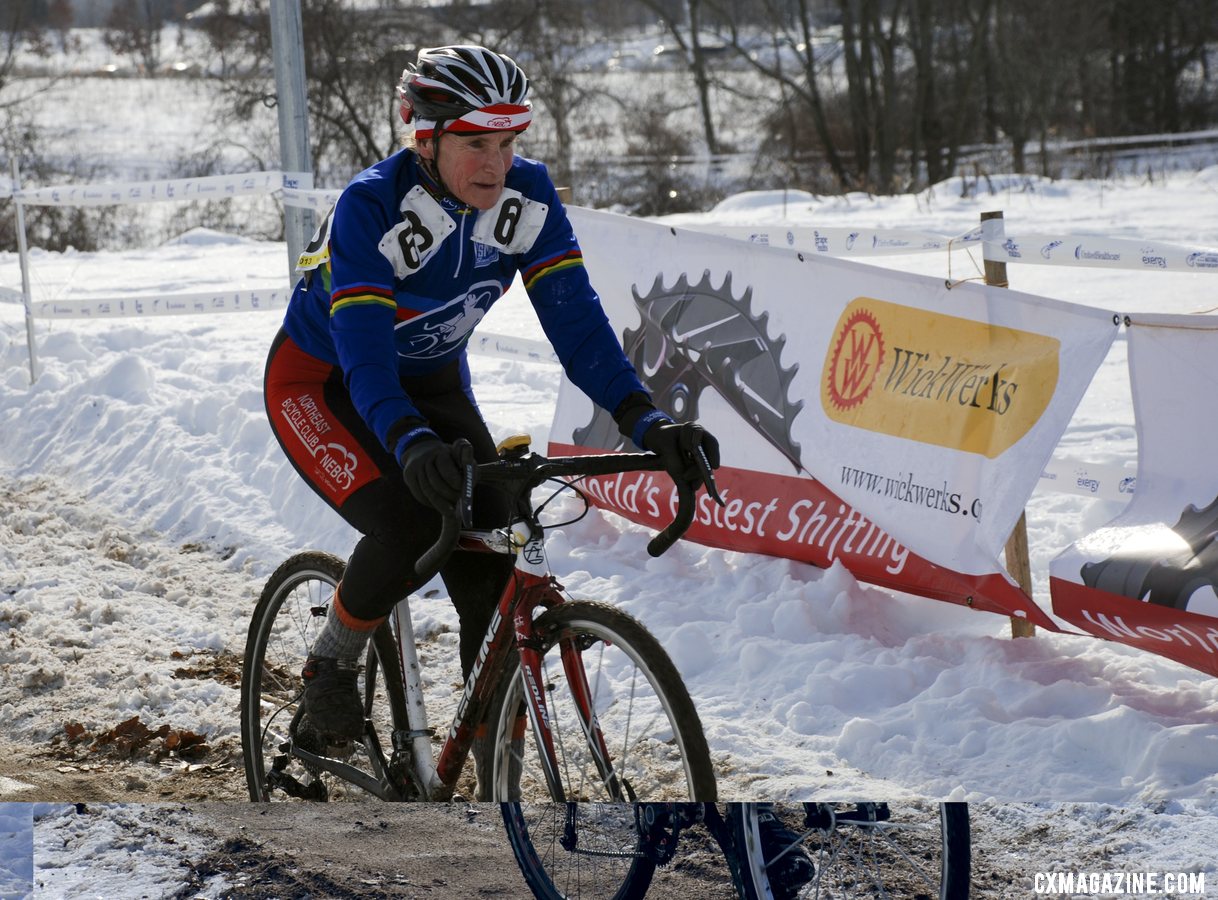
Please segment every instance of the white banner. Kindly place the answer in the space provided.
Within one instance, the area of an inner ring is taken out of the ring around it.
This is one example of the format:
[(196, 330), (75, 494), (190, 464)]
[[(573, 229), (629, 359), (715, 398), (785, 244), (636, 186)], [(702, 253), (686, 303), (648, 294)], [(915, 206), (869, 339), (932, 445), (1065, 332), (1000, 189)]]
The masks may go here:
[[(723, 439), (726, 467), (816, 479), (902, 545), (933, 563), (971, 576), (1001, 572), (998, 557), (1087, 385), (1117, 333), (1110, 313), (973, 283), (948, 290), (942, 280), (733, 241), (614, 215), (571, 209), (586, 264), (624, 345), (661, 406), (681, 418), (697, 418)], [(759, 509), (740, 529), (769, 527), (775, 539), (820, 541), (836, 529), (835, 551), (863, 542), (860, 528), (845, 504), (800, 521), (794, 509), (785, 523)], [(563, 383), (552, 439), (585, 446), (610, 446), (617, 431), (578, 391)]]
[(1128, 317), (1129, 361), (1138, 445), (1138, 488), (1127, 508), (1111, 522), (1076, 542), (1051, 562), (1050, 578), (1054, 612), (1091, 634), (1151, 650), (1212, 674), (1218, 674), (1218, 543), (1218, 470), (1213, 457), (1218, 441), (1218, 418), (1204, 407), (1218, 385), (1218, 319), (1207, 316), (1137, 314)]

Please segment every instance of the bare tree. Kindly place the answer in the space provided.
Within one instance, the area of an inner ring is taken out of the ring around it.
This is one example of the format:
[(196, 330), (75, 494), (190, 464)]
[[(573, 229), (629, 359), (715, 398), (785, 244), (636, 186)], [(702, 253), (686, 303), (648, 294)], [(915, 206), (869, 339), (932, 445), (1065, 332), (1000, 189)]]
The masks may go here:
[(161, 38), (165, 20), (163, 5), (155, 0), (119, 0), (108, 16), (103, 34), (103, 42), (116, 53), (134, 58), (143, 73), (149, 76), (157, 75), (161, 59)]

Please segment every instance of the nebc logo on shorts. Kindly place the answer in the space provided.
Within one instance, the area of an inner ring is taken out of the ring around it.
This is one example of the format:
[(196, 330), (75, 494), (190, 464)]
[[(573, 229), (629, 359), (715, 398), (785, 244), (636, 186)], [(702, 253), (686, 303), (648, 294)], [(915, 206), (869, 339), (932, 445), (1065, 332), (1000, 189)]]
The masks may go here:
[[(292, 453), (298, 464), (313, 475), (316, 484), (339, 506), (356, 489), (376, 477), (375, 468), (356, 444), (352, 450), (342, 442), (333, 438), (342, 436), (327, 419), (325, 412), (307, 392), (296, 396), (285, 397), (280, 403), (280, 413), (290, 430), (299, 440), (309, 459), (300, 453)], [(367, 462), (361, 468), (361, 461)]]

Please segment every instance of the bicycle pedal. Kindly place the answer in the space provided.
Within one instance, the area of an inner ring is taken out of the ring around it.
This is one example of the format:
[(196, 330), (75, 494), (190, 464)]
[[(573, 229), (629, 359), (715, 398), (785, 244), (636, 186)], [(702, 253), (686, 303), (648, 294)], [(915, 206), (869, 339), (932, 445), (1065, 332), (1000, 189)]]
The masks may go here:
[(322, 733), (309, 726), (306, 717), (300, 724), (293, 737), (294, 744), (302, 750), (315, 755), (339, 759), (345, 759), (351, 756), (355, 752), (357, 740), (337, 738)]

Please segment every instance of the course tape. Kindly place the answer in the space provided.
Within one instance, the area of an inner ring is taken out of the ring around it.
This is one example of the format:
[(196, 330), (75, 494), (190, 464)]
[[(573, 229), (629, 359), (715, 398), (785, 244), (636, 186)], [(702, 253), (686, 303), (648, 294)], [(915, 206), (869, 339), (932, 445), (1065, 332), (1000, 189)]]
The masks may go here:
[(975, 228), (963, 235), (952, 237), (924, 231), (891, 229), (879, 230), (838, 227), (776, 226), (735, 226), (708, 224), (679, 226), (688, 230), (745, 240), (753, 243), (834, 257), (893, 255), (947, 250), (951, 248), (975, 245), (981, 240), (981, 228)]
[(285, 206), (302, 207), (317, 210), (327, 210), (333, 206), (342, 192), (340, 189), (315, 189), (309, 190), (285, 187), (280, 194)]
[(469, 351), (481, 355), (513, 360), (559, 364), (560, 360), (548, 342), (493, 334), (475, 334), (469, 342)]
[(206, 199), (219, 199), (236, 196), (273, 193), (282, 189), (285, 181), (285, 173), (274, 171), (229, 175), (223, 175), (144, 182), (53, 186), (44, 188), (18, 190), (12, 194), (22, 205), (37, 206), (95, 206)]
[(86, 319), (203, 314), (281, 309), (286, 307), (292, 291), (271, 289), (208, 293), (188, 293), (163, 296), (134, 296), (46, 301), (36, 301), (31, 304), (31, 313), (34, 318), (47, 319)]
[(1128, 467), (1123, 464), (1109, 464), (1089, 463), (1067, 458), (1053, 457), (1045, 466), (1040, 477), (1040, 487), (1059, 493), (1069, 493), (1105, 500), (1129, 500), (1136, 489), (1136, 467)]
[(1042, 265), (1057, 265), (1114, 268), (1148, 271), (1167, 271), (1212, 274), (1218, 274), (1218, 250), (1191, 247), (1149, 240), (1062, 235), (1031, 234), (1022, 236), (1006, 236), (1000, 220), (988, 220), (982, 224), (984, 258), (990, 261)]

